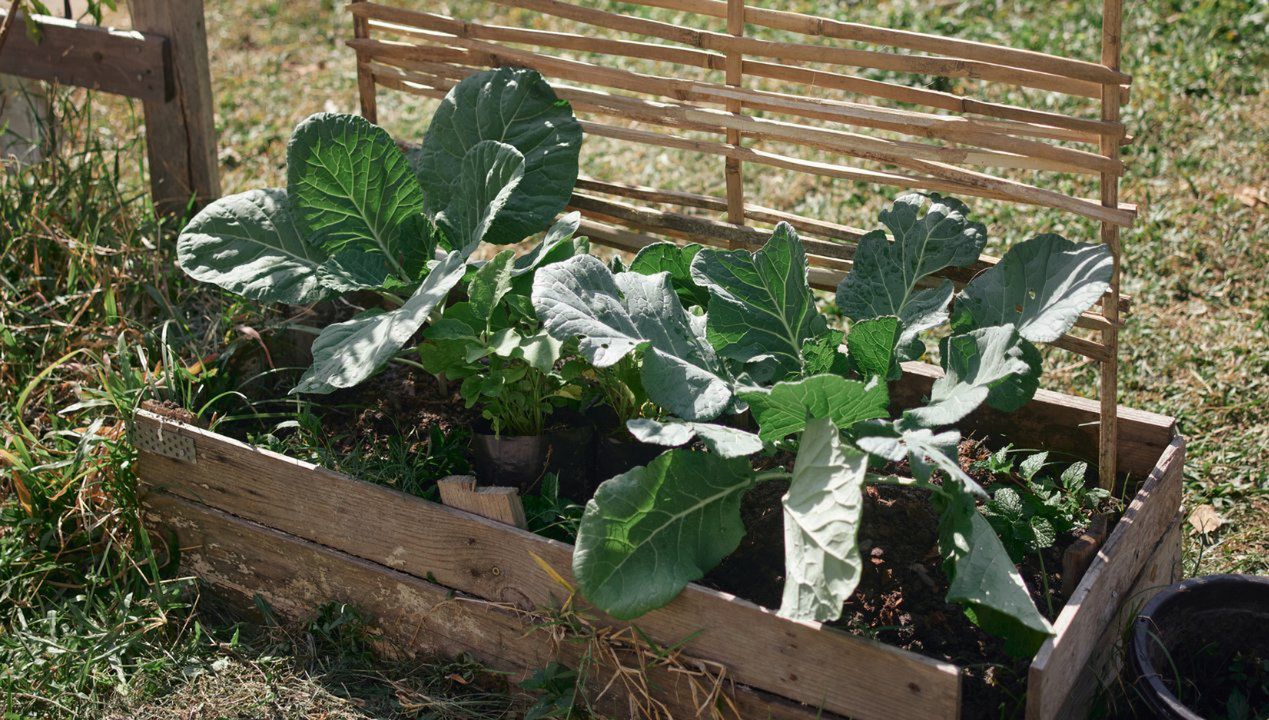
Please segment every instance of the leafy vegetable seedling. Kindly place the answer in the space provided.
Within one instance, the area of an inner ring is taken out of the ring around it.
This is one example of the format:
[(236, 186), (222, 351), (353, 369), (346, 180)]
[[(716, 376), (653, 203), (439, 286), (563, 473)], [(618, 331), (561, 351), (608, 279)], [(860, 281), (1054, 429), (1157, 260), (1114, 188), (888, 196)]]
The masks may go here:
[[(956, 424), (981, 404), (1012, 412), (1032, 399), (1041, 371), (1038, 343), (1059, 339), (1108, 287), (1113, 259), (1106, 249), (1045, 234), (1017, 244), (1000, 261), (955, 293), (950, 281), (932, 278), (940, 270), (972, 264), (986, 243), (985, 226), (970, 220), (964, 203), (935, 195), (908, 194), (880, 215), (885, 229), (867, 234), (859, 244), (853, 269), (837, 289), (838, 307), (852, 321), (847, 335), (832, 329), (813, 301), (804, 247), (793, 228), (782, 223), (757, 252), (657, 245), (645, 249), (628, 270), (614, 270), (590, 256), (577, 256), (539, 271), (531, 298), (545, 330), (561, 342), (577, 339), (580, 353), (600, 369), (637, 358), (641, 386), (668, 418), (631, 420), (627, 427), (640, 440), (675, 447), (648, 464), (607, 480), (587, 505), (577, 539), (573, 570), (585, 597), (617, 618), (632, 618), (665, 604), (737, 548), (746, 532), (739, 513), (742, 496), (758, 483), (779, 477), (791, 482), (783, 501), (786, 582), (779, 614), (798, 620), (835, 620), (858, 583), (863, 566), (857, 541), (864, 483), (900, 483), (925, 488), (940, 515), (939, 544), (951, 583), (947, 597), (981, 627), (1005, 638), (1008, 651), (1029, 655), (1053, 631), (1036, 608), (1005, 548), (976, 504), (987, 495), (958, 465)], [(919, 356), (923, 333), (945, 324), (951, 331), (940, 343), (944, 371), (925, 405), (890, 417), (888, 384), (900, 378), (899, 360)], [(766, 447), (797, 448), (792, 470), (755, 471), (747, 457)], [(902, 480), (875, 472), (886, 461), (908, 461), (914, 477)], [(756, 434), (720, 423), (718, 419), (749, 411), (758, 427)]]
[[(258, 301), (309, 304), (339, 293), (361, 290), (377, 292), (393, 310), (371, 309), (323, 329), (313, 345), (314, 360), (292, 392), (326, 393), (358, 384), (398, 356), (469, 272), (468, 258), (480, 243), (511, 244), (547, 228), (567, 203), (576, 179), (581, 130), (568, 105), (532, 70), (504, 68), (474, 74), (456, 85), (441, 103), (418, 150), (404, 153), (384, 130), (357, 116), (321, 113), (298, 124), (288, 146), (287, 187), (255, 190), (219, 199), (197, 214), (178, 237), (178, 264), (191, 276)], [(538, 248), (539, 261), (548, 249)]]

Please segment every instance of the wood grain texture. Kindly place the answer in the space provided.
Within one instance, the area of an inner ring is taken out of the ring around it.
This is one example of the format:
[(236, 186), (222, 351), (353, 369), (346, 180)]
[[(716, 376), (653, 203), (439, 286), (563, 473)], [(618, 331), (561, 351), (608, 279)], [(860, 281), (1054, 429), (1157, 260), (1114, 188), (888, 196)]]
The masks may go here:
[[(174, 93), (172, 62), (167, 38), (154, 34), (81, 24), (55, 17), (39, 15), (30, 16), (42, 33), (38, 43), (22, 28), (25, 20), (19, 12), (14, 22), (20, 29), (12, 33), (0, 51), (0, 73), (92, 89), (153, 102), (167, 102)], [(8, 16), (0, 9), (0, 19)]]
[[(323, 545), (483, 598), (525, 607), (558, 607), (567, 592), (538, 564), (537, 556), (563, 578), (571, 578), (571, 547), (494, 522), (373, 485), (143, 412), (136, 416), (135, 423), (163, 423), (166, 429), (195, 439), (198, 463), (183, 463), (147, 453), (139, 454), (138, 473), (149, 485)], [(862, 719), (956, 717), (960, 703), (960, 678), (956, 667), (812, 623), (793, 623), (742, 599), (692, 585), (668, 606), (639, 618), (637, 626), (665, 646), (685, 641), (684, 652), (725, 667), (733, 681), (831, 711)], [(366, 532), (366, 518), (373, 518), (377, 532)]]
[(521, 499), (516, 488), (510, 487), (477, 487), (477, 479), (473, 476), (450, 476), (436, 481), (442, 504), (521, 529), (528, 527)]
[[(1059, 718), (1086, 718), (1097, 695), (1104, 688), (1113, 688), (1125, 664), (1125, 640), (1130, 624), (1142, 607), (1161, 590), (1181, 579), (1182, 515), (1178, 513), (1150, 555), (1149, 559), (1125, 597), (1114, 619), (1108, 623), (1096, 643), (1094, 653), (1058, 710), (1049, 716)], [(1038, 720), (1033, 714), (1027, 720)]]
[(1045, 643), (1033, 661), (1029, 672), (1027, 702), (1029, 720), (1058, 720), (1066, 697), (1079, 690), (1084, 672), (1096, 658), (1107, 630), (1116, 622), (1135, 582), (1149, 562), (1160, 539), (1168, 535), (1169, 525), (1177, 515), (1181, 505), (1184, 440), (1177, 435), (1158, 460), (1157, 466), (1134, 497), (1106, 543), (1054, 624), (1056, 636)]
[[(384, 634), (378, 638), (380, 649), (388, 654), (423, 659), (467, 654), (493, 669), (508, 673), (509, 691), (515, 691), (513, 685), (554, 660), (578, 668), (585, 646), (575, 642), (554, 643), (539, 618), (461, 594), (435, 584), (163, 492), (152, 492), (144, 499), (149, 522), (175, 531), (182, 550), (182, 569), (210, 584), (232, 605), (250, 610), (258, 593), (286, 620), (306, 621), (326, 602), (342, 602), (355, 607)], [(684, 657), (675, 668), (651, 664), (632, 651), (619, 647), (616, 652), (624, 663), (641, 663), (662, 707), (640, 707), (638, 698), (627, 692), (620, 680), (609, 685), (616, 671), (603, 661), (590, 668), (585, 685), (596, 709), (613, 717), (696, 718), (770, 718), (774, 720), (809, 720), (838, 717), (733, 684), (727, 700), (712, 706), (702, 703), (704, 685), (714, 683), (709, 668)], [(700, 672), (695, 689), (686, 670)]]
[(170, 42), (173, 72), (174, 96), (167, 102), (149, 101), (144, 103), (147, 148), (153, 201), (162, 212), (181, 215), (191, 202), (198, 207), (220, 196), (217, 144), (203, 4), (203, 0), (130, 0), (128, 7), (134, 29), (167, 37)]

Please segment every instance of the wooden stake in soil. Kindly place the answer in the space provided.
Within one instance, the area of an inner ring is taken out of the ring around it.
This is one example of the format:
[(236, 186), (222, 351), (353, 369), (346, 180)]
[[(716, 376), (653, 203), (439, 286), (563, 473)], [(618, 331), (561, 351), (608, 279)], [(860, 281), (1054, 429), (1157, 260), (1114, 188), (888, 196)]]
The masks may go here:
[[(1101, 224), (1101, 237), (1113, 256), (1111, 285), (1109, 293), (1103, 298), (1103, 314), (1109, 322), (1102, 332), (1102, 343), (1105, 347), (1106, 357), (1101, 366), (1100, 386), (1101, 416), (1099, 444), (1099, 482), (1102, 488), (1113, 490), (1116, 481), (1117, 407), (1117, 363), (1120, 272), (1120, 250), (1119, 227), (1103, 220)], [(1104, 0), (1102, 39), (1102, 65), (1118, 72), (1120, 65), (1122, 14), (1121, 0)], [(1120, 114), (1120, 97), (1118, 85), (1103, 85), (1102, 99), (1102, 121), (1118, 123)], [(1106, 207), (1118, 207), (1118, 175), (1104, 172), (1101, 177), (1101, 202)], [(1118, 158), (1121, 139), (1110, 136), (1101, 136), (1100, 149), (1107, 157)]]
[[(369, 67), (370, 61), (360, 50), (357, 54), (357, 78), (361, 115), (372, 123), (377, 123), (377, 109), (376, 84)], [(370, 39), (369, 21), (365, 17), (354, 12), (353, 16), (354, 36), (358, 39)], [(351, 0), (352, 4), (365, 2), (365, 0)]]
[[(739, 158), (729, 157), (725, 161), (725, 175), (727, 199), (727, 217), (729, 222), (739, 225), (744, 225), (743, 169)], [(744, 0), (727, 0), (727, 27), (729, 34), (739, 37), (744, 35)], [(726, 53), (726, 83), (732, 86), (741, 87), (742, 83), (743, 56), (741, 52), (733, 50)], [(739, 130), (729, 129), (726, 134), (726, 142), (734, 147), (740, 147), (741, 137)], [(726, 111), (739, 114), (742, 109), (741, 100), (727, 100)]]
[(442, 504), (522, 529), (527, 529), (527, 522), (520, 498), (515, 488), (507, 487), (492, 487), (478, 488), (474, 476), (452, 476), (438, 480), (437, 484)]

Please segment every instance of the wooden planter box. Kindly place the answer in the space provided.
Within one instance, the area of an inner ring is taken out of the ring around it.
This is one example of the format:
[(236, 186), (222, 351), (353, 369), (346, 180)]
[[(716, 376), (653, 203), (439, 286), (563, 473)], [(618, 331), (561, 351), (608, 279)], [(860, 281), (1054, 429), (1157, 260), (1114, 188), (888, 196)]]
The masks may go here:
[[(183, 570), (197, 575), (228, 599), (250, 603), (257, 593), (286, 617), (302, 618), (327, 601), (347, 602), (363, 611), (393, 646), (417, 654), (452, 656), (465, 653), (517, 679), (555, 659), (573, 666), (593, 646), (552, 635), (543, 622), (568, 598), (572, 547), (490, 520), (364, 482), (142, 410), (135, 416), (134, 435), (148, 518), (177, 534)], [(959, 667), (816, 624), (791, 622), (742, 599), (693, 584), (672, 603), (635, 621), (640, 631), (662, 647), (681, 647), (681, 656), (668, 665), (637, 649), (639, 634), (617, 632), (606, 645), (629, 671), (617, 675), (610, 664), (590, 672), (588, 691), (609, 717), (862, 718), (958, 718), (962, 711)], [(1057, 634), (1038, 653), (1029, 672), (1027, 716), (1033, 720), (1082, 716), (1099, 679), (1118, 670), (1116, 647), (1127, 619), (1155, 590), (1176, 578), (1180, 547), (1179, 513), (1184, 443), (1170, 418), (1121, 408), (1117, 461), (1137, 492), (1055, 623)], [(1095, 453), (1098, 416), (1097, 402), (1041, 390), (1034, 401), (1016, 414), (979, 413), (965, 429), (996, 434), (1023, 446)], [(938, 369), (909, 364), (901, 391), (913, 400), (926, 392)], [(585, 610), (599, 627), (621, 628), (625, 625)], [(714, 687), (724, 688), (725, 700), (708, 696)]]

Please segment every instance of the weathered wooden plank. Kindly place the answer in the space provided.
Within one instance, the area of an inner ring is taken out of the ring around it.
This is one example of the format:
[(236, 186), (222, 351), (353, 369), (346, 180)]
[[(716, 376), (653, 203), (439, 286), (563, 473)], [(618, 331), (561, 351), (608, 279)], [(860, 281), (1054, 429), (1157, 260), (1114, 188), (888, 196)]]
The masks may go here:
[(527, 523), (521, 499), (516, 488), (510, 487), (477, 487), (477, 480), (473, 475), (447, 477), (436, 481), (442, 504), (522, 529), (527, 529)]
[[(218, 435), (141, 412), (134, 422), (157, 425), (195, 440), (197, 461), (191, 464), (144, 452), (139, 455), (138, 472), (146, 483), (299, 537), (488, 599), (534, 607), (556, 607), (568, 592), (540, 565), (537, 557), (563, 578), (571, 578), (571, 550), (569, 546), (246, 445)], [(685, 640), (685, 653), (726, 666), (730, 677), (737, 682), (860, 719), (956, 717), (960, 709), (960, 683), (957, 667), (811, 623), (793, 623), (747, 601), (692, 585), (669, 606), (641, 617), (636, 624), (660, 643), (672, 645)], [(365, 532), (366, 517), (375, 518), (377, 532)]]
[(145, 101), (144, 109), (152, 198), (159, 211), (180, 215), (191, 202), (197, 207), (219, 197), (220, 189), (214, 109), (209, 66), (203, 0), (131, 0), (128, 4), (133, 26), (139, 30), (165, 36), (170, 41), (175, 95), (170, 101)]
[(1182, 515), (1178, 514), (1173, 520), (1164, 536), (1155, 547), (1146, 566), (1141, 571), (1131, 589), (1126, 595), (1114, 620), (1107, 625), (1096, 643), (1093, 656), (1054, 716), (1061, 718), (1086, 718), (1099, 690), (1110, 686), (1118, 680), (1124, 661), (1124, 641), (1131, 622), (1144, 604), (1165, 587), (1177, 581), (1180, 577)]
[[(168, 39), (160, 35), (81, 24), (55, 17), (42, 15), (30, 16), (40, 30), (40, 41), (34, 40), (23, 28), (25, 18), (19, 14), (15, 21), (17, 27), (0, 50), (0, 73), (98, 90), (154, 102), (167, 102), (174, 93), (172, 61)], [(6, 16), (5, 11), (0, 11), (0, 19)]]
[[(182, 550), (182, 567), (213, 586), (229, 602), (250, 609), (257, 593), (287, 620), (306, 620), (322, 604), (333, 601), (352, 604), (382, 631), (385, 651), (417, 657), (452, 657), (466, 653), (495, 670), (507, 672), (513, 684), (555, 659), (577, 669), (586, 646), (580, 642), (552, 642), (551, 630), (538, 618), (468, 596), (456, 596), (453, 590), (160, 491), (145, 496), (148, 520), (175, 530)], [(615, 669), (598, 652), (599, 663), (586, 674), (588, 692), (597, 709), (614, 717), (691, 718), (771, 718), (775, 720), (811, 720), (824, 716), (817, 711), (734, 684), (727, 698), (713, 708), (702, 701), (718, 677), (688, 658), (680, 658), (675, 668), (653, 663), (620, 645), (614, 649), (625, 663), (646, 668), (645, 678), (663, 706), (638, 709), (641, 699), (626, 691), (620, 680), (609, 685)]]
[(1177, 435), (1162, 454), (1156, 467), (1131, 502), (1106, 543), (1054, 624), (1055, 637), (1046, 642), (1032, 662), (1028, 678), (1027, 717), (1031, 720), (1054, 720), (1065, 716), (1060, 714), (1066, 698), (1079, 689), (1081, 676), (1097, 656), (1103, 636), (1119, 614), (1143, 568), (1147, 565), (1160, 538), (1167, 535), (1168, 525), (1180, 509), (1184, 455), (1184, 439)]
[[(1040, 389), (1029, 404), (1017, 412), (1005, 413), (983, 407), (974, 413), (961, 424), (962, 429), (1005, 437), (1021, 447), (1038, 447), (1067, 453), (1096, 462), (1100, 413), (1098, 401)], [(1160, 455), (1173, 439), (1176, 423), (1174, 418), (1120, 406), (1118, 414), (1119, 441), (1117, 445), (1119, 470), (1132, 478), (1146, 478), (1160, 461)], [(913, 407), (927, 397), (934, 380), (942, 374), (941, 368), (924, 363), (911, 362), (903, 364), (904, 380), (893, 385), (892, 404), (897, 408)]]

